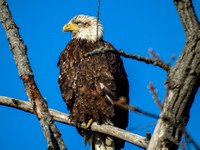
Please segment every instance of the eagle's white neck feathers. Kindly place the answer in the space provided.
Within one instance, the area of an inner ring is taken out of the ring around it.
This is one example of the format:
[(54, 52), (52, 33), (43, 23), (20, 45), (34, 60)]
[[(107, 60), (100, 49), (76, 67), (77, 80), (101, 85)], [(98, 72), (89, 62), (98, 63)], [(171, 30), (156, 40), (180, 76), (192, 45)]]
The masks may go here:
[(97, 19), (94, 17), (92, 17), (84, 15), (77, 15), (79, 16), (75, 16), (71, 21), (70, 19), (70, 22), (75, 23), (79, 25), (80, 29), (71, 31), (73, 39), (81, 39), (86, 40), (91, 42), (95, 42), (103, 37), (103, 28), (100, 22), (98, 20), (98, 38), (97, 35)]

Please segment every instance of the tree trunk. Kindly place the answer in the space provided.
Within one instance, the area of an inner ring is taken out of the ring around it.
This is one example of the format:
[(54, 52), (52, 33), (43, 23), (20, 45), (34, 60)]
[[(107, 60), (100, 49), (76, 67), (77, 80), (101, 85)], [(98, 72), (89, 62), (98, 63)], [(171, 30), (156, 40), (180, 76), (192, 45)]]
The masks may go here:
[(174, 3), (177, 9), (180, 18), (183, 25), (186, 37), (187, 38), (185, 46), (174, 67), (171, 67), (168, 71), (168, 76), (166, 84), (168, 91), (168, 95), (166, 101), (165, 99), (164, 107), (161, 113), (148, 147), (148, 150), (163, 149), (177, 149), (179, 145), (182, 135), (185, 131), (185, 127), (189, 119), (189, 112), (200, 83), (200, 25), (194, 11), (193, 6), (191, 0), (174, 0)]

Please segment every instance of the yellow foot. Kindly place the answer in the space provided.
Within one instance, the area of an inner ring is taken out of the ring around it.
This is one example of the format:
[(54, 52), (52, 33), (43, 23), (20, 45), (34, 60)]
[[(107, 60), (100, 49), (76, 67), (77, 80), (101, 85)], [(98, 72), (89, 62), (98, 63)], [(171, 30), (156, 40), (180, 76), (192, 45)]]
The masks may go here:
[(88, 128), (86, 129), (90, 128), (91, 124), (93, 123), (93, 119), (90, 119), (89, 122), (88, 122), (86, 127)]

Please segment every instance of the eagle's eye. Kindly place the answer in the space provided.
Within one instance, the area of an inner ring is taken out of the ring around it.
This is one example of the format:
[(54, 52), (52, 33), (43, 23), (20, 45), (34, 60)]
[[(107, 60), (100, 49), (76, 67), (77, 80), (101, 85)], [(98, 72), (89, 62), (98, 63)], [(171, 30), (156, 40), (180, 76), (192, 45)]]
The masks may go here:
[(81, 22), (77, 22), (78, 27), (79, 26), (83, 26), (83, 23)]

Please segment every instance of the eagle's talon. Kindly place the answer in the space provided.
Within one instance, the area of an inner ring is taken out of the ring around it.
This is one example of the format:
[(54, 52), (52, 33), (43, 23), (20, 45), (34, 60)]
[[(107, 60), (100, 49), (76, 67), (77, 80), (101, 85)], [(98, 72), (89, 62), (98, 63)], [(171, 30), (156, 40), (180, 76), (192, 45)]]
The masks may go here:
[(90, 119), (88, 122), (86, 127), (87, 129), (90, 128), (92, 123), (93, 123), (93, 119)]

